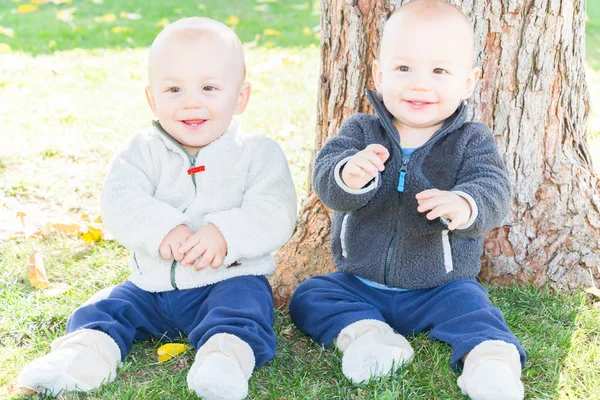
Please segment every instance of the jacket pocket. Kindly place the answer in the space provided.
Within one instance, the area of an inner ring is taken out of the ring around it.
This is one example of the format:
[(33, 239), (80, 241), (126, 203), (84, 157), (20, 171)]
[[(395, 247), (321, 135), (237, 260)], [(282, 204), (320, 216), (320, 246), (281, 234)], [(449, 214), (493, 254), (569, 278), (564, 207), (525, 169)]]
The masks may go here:
[(345, 214), (342, 221), (340, 233), (340, 242), (342, 253), (342, 257), (346, 258), (347, 257), (346, 244), (346, 236), (347, 226), (349, 214)]
[(449, 230), (442, 230), (442, 239), (443, 253), (444, 265), (446, 273), (453, 271), (452, 251), (449, 236)]

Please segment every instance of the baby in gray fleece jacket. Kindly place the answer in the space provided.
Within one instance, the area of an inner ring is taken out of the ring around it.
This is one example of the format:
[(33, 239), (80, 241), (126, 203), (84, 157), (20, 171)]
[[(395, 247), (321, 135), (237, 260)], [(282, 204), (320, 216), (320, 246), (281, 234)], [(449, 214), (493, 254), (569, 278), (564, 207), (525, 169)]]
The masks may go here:
[(294, 229), (296, 214), (296, 196), (286, 157), (277, 143), (266, 137), (245, 135), (232, 118), (246, 109), (251, 89), (245, 78), (244, 54), (239, 38), (229, 27), (208, 18), (185, 18), (167, 26), (157, 37), (150, 48), (147, 100), (158, 121), (132, 139), (113, 161), (102, 191), (101, 207), (104, 224), (119, 242), (130, 250), (130, 275), (127, 281), (99, 292), (72, 314), (67, 323), (67, 335), (54, 340), (50, 353), (28, 364), (19, 376), (20, 385), (55, 395), (65, 391), (89, 391), (115, 379), (118, 366), (131, 349), (133, 341), (150, 337), (177, 338), (184, 332), (197, 352), (187, 377), (188, 389), (208, 400), (246, 398), (251, 372), (274, 357), (276, 342), (273, 326), (273, 295), (265, 275), (274, 271), (275, 263), (271, 253), (286, 242)]
[(331, 249), (338, 272), (309, 279), (296, 288), (290, 303), (290, 314), (299, 329), (323, 345), (335, 344), (343, 352), (342, 369), (346, 377), (356, 383), (387, 374), (413, 358), (413, 348), (403, 336), (426, 331), (432, 339), (444, 341), (452, 346), (451, 367), (463, 371), (457, 382), (463, 392), (475, 400), (522, 399), (525, 391), (520, 379), (525, 353), (503, 319), (501, 312), (490, 303), (485, 290), (475, 279), (479, 271), (484, 234), (503, 222), (510, 200), (508, 182), (503, 165), (490, 132), (483, 124), (466, 121), (467, 107), (465, 101), (472, 93), (481, 73), (474, 65), (474, 39), (471, 24), (459, 9), (440, 0), (416, 0), (399, 8), (386, 23), (382, 37), (379, 56), (373, 64), (373, 77), (377, 91), (367, 94), (377, 116), (358, 114), (345, 121), (338, 135), (327, 142), (316, 157), (313, 180), (315, 191), (324, 204), (333, 209)]

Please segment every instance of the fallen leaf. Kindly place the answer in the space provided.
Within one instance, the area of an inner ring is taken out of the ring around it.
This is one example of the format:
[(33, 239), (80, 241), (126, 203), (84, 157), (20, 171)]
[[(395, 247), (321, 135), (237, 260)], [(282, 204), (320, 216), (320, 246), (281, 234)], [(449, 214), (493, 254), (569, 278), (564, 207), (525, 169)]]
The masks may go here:
[(585, 290), (586, 293), (590, 294), (595, 297), (598, 298), (600, 298), (600, 289), (599, 289), (595, 287), (590, 287)]
[(56, 285), (50, 285), (43, 293), (43, 297), (56, 297), (66, 292), (70, 287), (68, 284), (63, 282)]
[(8, 53), (12, 52), (11, 46), (5, 43), (0, 43), (0, 54), (4, 53)]
[(138, 20), (142, 18), (142, 15), (137, 13), (131, 13), (121, 12), (120, 14), (120, 18), (125, 19), (134, 20)]
[(230, 15), (227, 19), (226, 21), (226, 25), (235, 27), (236, 26), (238, 25), (240, 21), (239, 17), (238, 17), (234, 15)]
[(76, 8), (68, 8), (70, 9), (61, 10), (57, 12), (56, 17), (57, 20), (65, 22), (72, 21), (74, 18), (73, 13), (78, 9)]
[(167, 361), (174, 357), (183, 352), (187, 349), (186, 345), (179, 343), (169, 343), (162, 346), (157, 349), (158, 361), (163, 362)]
[(73, 234), (79, 232), (81, 228), (82, 227), (78, 224), (66, 224), (59, 223), (55, 224), (52, 224), (52, 228), (53, 227), (57, 230), (63, 233), (69, 234)]
[(84, 242), (89, 243), (98, 242), (103, 239), (103, 235), (102, 231), (94, 227), (90, 226), (89, 226), (87, 232), (82, 234), (81, 238)]
[(22, 211), (18, 211), (16, 214), (16, 216), (23, 224), (25, 219), (25, 218), (27, 215), (26, 213)]
[(35, 251), (30, 258), (27, 270), (30, 282), (33, 286), (41, 289), (47, 287), (49, 284), (48, 278), (47, 280), (43, 259), (41, 252)]
[(268, 28), (263, 31), (263, 32), (265, 36), (279, 36), (281, 35), (280, 31), (273, 29)]
[(0, 34), (3, 34), (8, 37), (13, 38), (14, 38), (14, 29), (10, 28), (7, 28), (0, 26)]
[(88, 221), (90, 221), (89, 216), (87, 213), (83, 212), (82, 212), (80, 217), (82, 221), (90, 222)]
[(117, 19), (116, 15), (112, 13), (109, 13), (102, 16), (96, 17), (94, 17), (94, 22), (113, 22)]
[(102, 218), (103, 217), (99, 216), (93, 221), (96, 223), (102, 223)]
[(35, 11), (39, 8), (38, 7), (34, 5), (30, 4), (25, 4), (17, 7), (17, 13), (27, 13)]
[(154, 25), (157, 27), (163, 27), (168, 24), (169, 24), (169, 20), (167, 18), (163, 18), (156, 24)]
[(120, 33), (132, 31), (130, 27), (122, 26), (115, 26), (111, 28), (111, 32), (116, 33)]

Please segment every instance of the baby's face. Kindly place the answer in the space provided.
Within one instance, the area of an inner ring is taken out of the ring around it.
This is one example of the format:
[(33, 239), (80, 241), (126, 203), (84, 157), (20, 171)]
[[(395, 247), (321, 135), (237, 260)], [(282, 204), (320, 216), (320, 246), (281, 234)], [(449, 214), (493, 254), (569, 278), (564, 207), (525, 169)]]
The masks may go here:
[(190, 153), (194, 154), (201, 148), (209, 144), (221, 136), (227, 129), (231, 122), (233, 115), (241, 113), (245, 108), (250, 92), (249, 86), (244, 84), (243, 67), (234, 51), (225, 46), (221, 40), (214, 40), (205, 36), (191, 40), (171, 39), (169, 43), (161, 48), (156, 57), (151, 57), (150, 73), (151, 79), (150, 85), (146, 90), (149, 102), (162, 127)]
[(373, 72), (377, 89), (382, 94), (385, 105), (395, 118), (395, 125), (400, 128), (405, 127), (413, 129), (439, 128), (447, 118), (453, 114), (462, 100), (470, 97), (480, 72), (473, 67), (472, 40), (466, 27), (452, 21), (432, 22), (419, 21), (419, 18), (408, 18), (402, 16), (388, 22), (384, 36), (379, 60), (374, 63)]

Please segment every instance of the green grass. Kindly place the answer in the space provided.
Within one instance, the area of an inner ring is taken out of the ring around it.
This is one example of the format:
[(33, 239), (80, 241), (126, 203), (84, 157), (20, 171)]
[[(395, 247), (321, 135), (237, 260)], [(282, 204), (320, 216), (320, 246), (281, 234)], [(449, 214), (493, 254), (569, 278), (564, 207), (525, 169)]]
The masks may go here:
[[(0, 43), (10, 44), (13, 54), (0, 54), (0, 398), (17, 398), (15, 377), (27, 362), (48, 352), (51, 341), (64, 333), (65, 323), (71, 311), (99, 289), (122, 281), (127, 278), (127, 252), (112, 240), (87, 245), (81, 239), (56, 232), (47, 224), (81, 222), (83, 212), (93, 219), (99, 215), (98, 195), (112, 155), (139, 129), (146, 126), (152, 116), (144, 99), (146, 49), (159, 28), (155, 24), (164, 17), (172, 21), (185, 15), (208, 15), (224, 21), (232, 14), (241, 19), (236, 29), (246, 44), (248, 71), (254, 90), (250, 105), (241, 119), (245, 130), (261, 133), (277, 140), (286, 151), (300, 198), (306, 192), (308, 168), (314, 137), (319, 52), (312, 28), (318, 25), (318, 8), (313, 1), (296, 0), (261, 3), (252, 0), (177, 2), (164, 0), (151, 2), (106, 0), (98, 5), (88, 0), (73, 0), (72, 4), (43, 4), (35, 13), (17, 14), (12, 12), (20, 3), (0, 0), (0, 26), (15, 29), (14, 39), (0, 34)], [(600, 399), (600, 311), (583, 293), (551, 294), (545, 289), (521, 288), (490, 288), (490, 297), (503, 311), (507, 321), (530, 355), (523, 377), (529, 399)], [(449, 366), (450, 348), (442, 343), (429, 341), (424, 334), (409, 338), (416, 351), (414, 363), (389, 378), (361, 386), (350, 385), (341, 374), (339, 353), (315, 345), (295, 328), (285, 310), (276, 312), (277, 357), (255, 373), (250, 382), (250, 399), (458, 399), (461, 395)], [(91, 394), (65, 396), (70, 399), (192, 399), (184, 379), (195, 354), (191, 350), (166, 363), (156, 363), (156, 349), (163, 343), (155, 341), (135, 343), (115, 382)], [(33, 251), (42, 252), (51, 287), (41, 290), (30, 286), (26, 266)], [(600, 94), (600, 71), (597, 65), (598, 53), (589, 50), (594, 42), (588, 42), (588, 74), (592, 96)], [(121, 12), (140, 13), (141, 20), (118, 19), (113, 23), (95, 23), (93, 17), (113, 12), (118, 18)], [(72, 24), (55, 20), (56, 11), (77, 7)], [(588, 16), (598, 22), (600, 4), (588, 0)], [(589, 22), (588, 37), (600, 37), (598, 24)], [(131, 32), (111, 33), (111, 26), (130, 26)], [(32, 232), (40, 228), (41, 236), (26, 239), (20, 231)], [(277, 29), (281, 36), (264, 36), (264, 29)], [(598, 115), (591, 117), (590, 135), (600, 136), (593, 127)], [(16, 215), (24, 212), (24, 224)]]
[[(0, 41), (10, 45), (13, 50), (37, 54), (77, 48), (91, 49), (96, 48), (132, 48), (149, 46), (153, 39), (160, 30), (163, 19), (170, 21), (189, 16), (207, 16), (233, 26), (243, 42), (255, 42), (259, 45), (286, 47), (304, 47), (311, 44), (318, 45), (319, 40), (315, 36), (319, 23), (319, 8), (317, 0), (281, 0), (277, 1), (245, 0), (210, 0), (188, 1), (154, 0), (147, 2), (136, 0), (105, 0), (101, 3), (95, 3), (90, 0), (74, 0), (70, 3), (58, 4), (51, 2), (39, 5), (36, 11), (25, 13), (16, 13), (18, 6), (30, 3), (24, 0), (18, 1), (1, 0), (0, 5), (0, 26), (14, 28), (15, 34), (13, 38), (0, 36)], [(59, 12), (72, 14), (72, 20), (66, 21), (56, 19)], [(96, 18), (105, 16), (113, 13), (114, 19), (109, 18), (104, 22), (97, 22)], [(140, 15), (139, 19), (129, 19), (121, 13)], [(278, 31), (270, 35), (268, 29)], [(232, 16), (240, 20), (236, 25), (235, 20)]]

